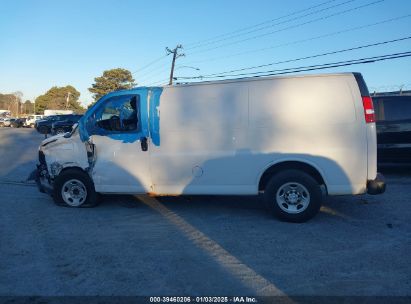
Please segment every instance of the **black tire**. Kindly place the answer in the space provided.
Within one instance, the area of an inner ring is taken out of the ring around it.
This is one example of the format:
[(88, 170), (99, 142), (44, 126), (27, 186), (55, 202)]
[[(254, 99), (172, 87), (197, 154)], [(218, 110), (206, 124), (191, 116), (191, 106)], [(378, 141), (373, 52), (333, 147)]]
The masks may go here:
[(44, 134), (48, 134), (49, 132), (48, 128), (45, 126), (40, 126), (38, 130), (40, 132), (38, 133)]
[[(320, 186), (312, 176), (300, 170), (289, 169), (275, 174), (269, 181), (264, 192), (264, 201), (268, 209), (278, 218), (285, 221), (300, 223), (305, 222), (314, 217), (318, 212), (322, 204), (323, 196)], [(295, 201), (289, 202), (290, 193)], [(289, 191), (284, 191), (285, 189), (289, 189)]]
[[(81, 169), (70, 168), (61, 172), (56, 178), (54, 182), (53, 197), (55, 203), (60, 206), (71, 207), (94, 207), (98, 205), (99, 201), (99, 195), (95, 192), (94, 185), (91, 179), (88, 174), (82, 171)], [(66, 202), (62, 195), (64, 185), (70, 180), (74, 180), (85, 186), (86, 194), (84, 198), (79, 205), (72, 203)]]

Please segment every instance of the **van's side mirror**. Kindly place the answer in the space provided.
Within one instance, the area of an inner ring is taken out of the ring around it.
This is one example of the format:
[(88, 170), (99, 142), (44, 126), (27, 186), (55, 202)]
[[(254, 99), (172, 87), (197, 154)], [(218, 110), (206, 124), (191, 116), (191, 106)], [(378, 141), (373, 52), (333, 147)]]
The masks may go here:
[(148, 150), (148, 146), (147, 139), (146, 137), (141, 137), (140, 139), (141, 143), (141, 147), (142, 151), (146, 151)]

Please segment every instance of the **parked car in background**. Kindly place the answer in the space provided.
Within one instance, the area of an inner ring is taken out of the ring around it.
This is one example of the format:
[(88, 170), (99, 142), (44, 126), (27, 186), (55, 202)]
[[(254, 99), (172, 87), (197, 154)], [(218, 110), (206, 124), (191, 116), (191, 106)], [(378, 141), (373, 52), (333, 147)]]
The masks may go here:
[(373, 101), (376, 114), (376, 118), (378, 157), (378, 163), (411, 163), (411, 95), (406, 96), (396, 95), (389, 95), (387, 96), (374, 96)]
[(66, 115), (55, 115), (47, 116), (42, 120), (36, 121), (35, 126), (37, 131), (42, 134), (50, 134), (51, 132), (52, 127), (53, 123), (60, 121), (68, 121), (72, 120), (74, 116), (78, 116), (75, 114), (70, 114)]
[(19, 128), (24, 127), (24, 124), (26, 120), (26, 118), (20, 118), (12, 120), (11, 119), (10, 126), (10, 127), (15, 128)]
[(25, 126), (28, 127), (34, 128), (35, 127), (35, 123), (38, 119), (39, 120), (43, 119), (43, 115), (31, 115), (29, 116), (28, 116), (26, 121), (25, 122)]
[(9, 110), (4, 110), (0, 109), (0, 117), (6, 118), (4, 117), (10, 117), (11, 113)]
[(73, 131), (72, 130), (73, 125), (77, 123), (82, 116), (83, 115), (68, 115), (71, 116), (67, 120), (57, 121), (52, 123), (51, 133), (52, 135), (61, 134), (69, 132)]
[(0, 126), (3, 127), (10, 127), (10, 124), (13, 119), (14, 121), (14, 118), (5, 118), (0, 122)]

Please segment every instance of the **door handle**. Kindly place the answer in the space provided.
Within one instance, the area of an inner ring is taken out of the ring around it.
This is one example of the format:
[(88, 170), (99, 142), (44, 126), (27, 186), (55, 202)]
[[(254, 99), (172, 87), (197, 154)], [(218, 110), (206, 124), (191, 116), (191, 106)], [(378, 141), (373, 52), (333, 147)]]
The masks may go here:
[(148, 150), (148, 146), (147, 137), (142, 137), (140, 138), (141, 146), (142, 151), (146, 151)]

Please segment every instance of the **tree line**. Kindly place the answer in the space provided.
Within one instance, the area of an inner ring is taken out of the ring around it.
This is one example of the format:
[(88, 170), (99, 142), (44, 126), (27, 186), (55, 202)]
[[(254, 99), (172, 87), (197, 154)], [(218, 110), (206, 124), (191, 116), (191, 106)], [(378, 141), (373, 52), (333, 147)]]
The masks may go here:
[(33, 113), (34, 109), (34, 105), (32, 104), (30, 100), (22, 101), (22, 93), (18, 92), (14, 92), (16, 93), (6, 94), (1, 94), (0, 92), (0, 109), (2, 110), (6, 110), (10, 111), (11, 115), (14, 116), (25, 115)]
[[(72, 110), (77, 113), (82, 113), (86, 110), (79, 101), (80, 93), (72, 85), (66, 85), (68, 86), (60, 87), (54, 86), (44, 93), (36, 98), (33, 104), (29, 99), (23, 102), (22, 99), (23, 94), (21, 92), (17, 92), (9, 94), (0, 94), (0, 109), (10, 111), (11, 115), (15, 117), (34, 113), (41, 114), (47, 109), (62, 110)], [(111, 92), (126, 89), (130, 89), (136, 86), (131, 72), (128, 70), (120, 68), (113, 69), (104, 71), (101, 76), (94, 78), (94, 82), (90, 88), (87, 89), (93, 94), (94, 102), (90, 106), (103, 96)]]

